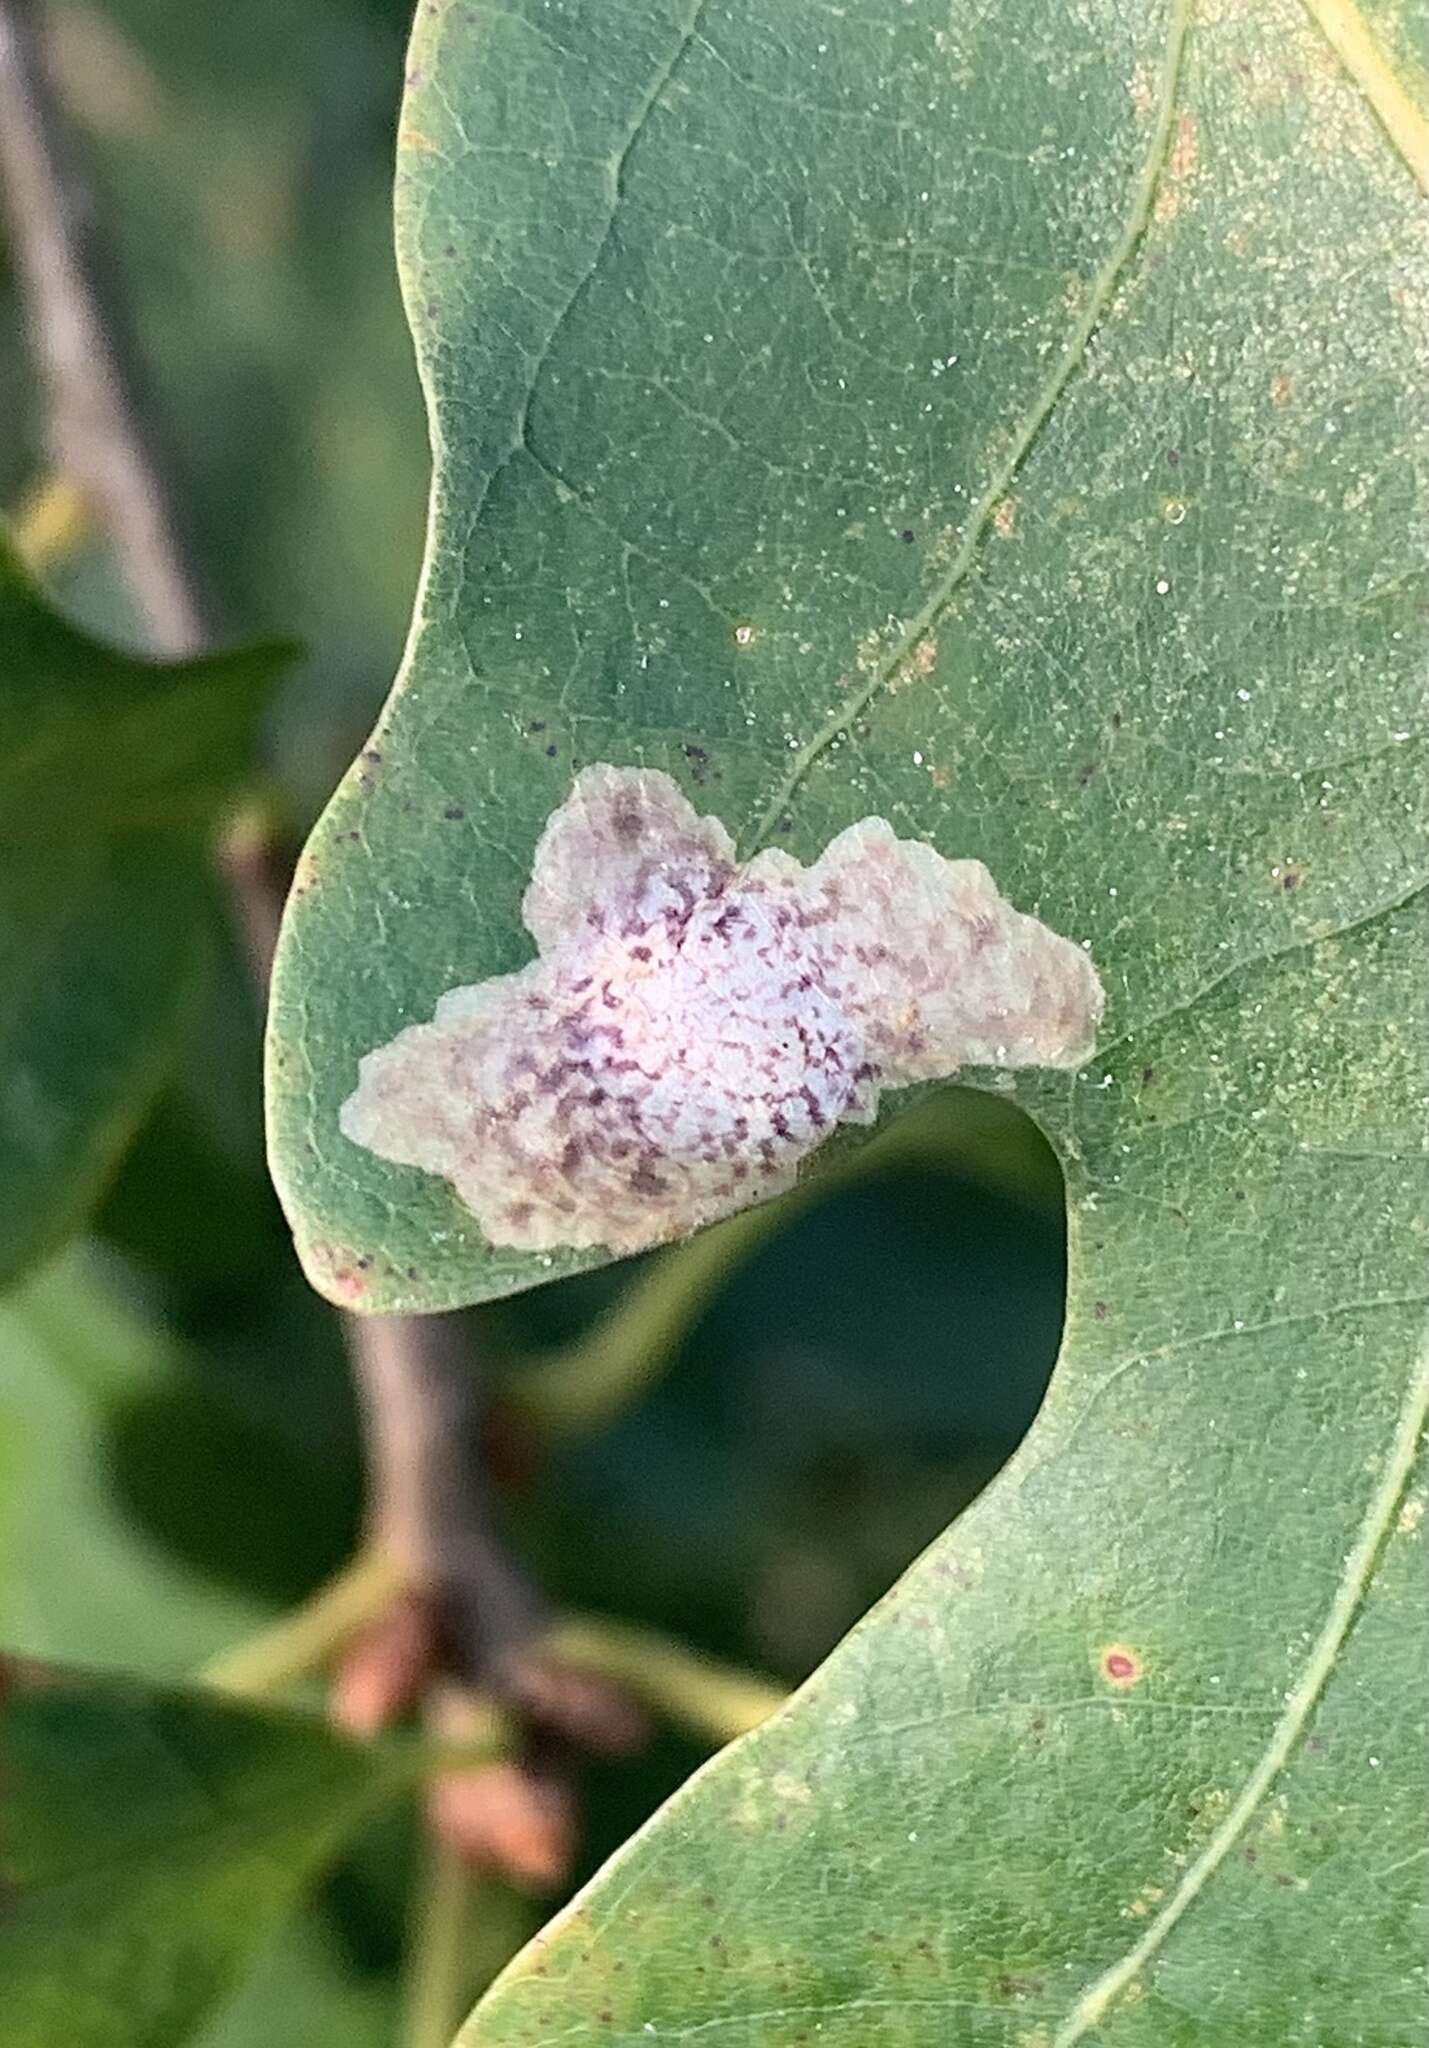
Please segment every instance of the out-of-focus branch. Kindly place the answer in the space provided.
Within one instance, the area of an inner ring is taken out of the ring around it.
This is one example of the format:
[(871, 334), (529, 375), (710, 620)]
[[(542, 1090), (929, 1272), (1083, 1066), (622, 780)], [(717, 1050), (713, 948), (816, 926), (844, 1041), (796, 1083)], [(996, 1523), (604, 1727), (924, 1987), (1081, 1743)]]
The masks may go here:
[(280, 1692), (285, 1686), (321, 1671), (395, 1599), (406, 1591), (405, 1581), (392, 1559), (376, 1551), (364, 1551), (306, 1602), (257, 1635), (211, 1658), (196, 1674), (203, 1684), (239, 1697), (264, 1698)]
[(231, 817), (214, 853), (227, 892), (230, 910), (243, 945), (254, 987), (261, 995), (267, 993), (289, 877), (289, 863), (282, 855), (281, 840), (267, 806), (254, 799)]
[(90, 500), (70, 478), (54, 473), (41, 478), (14, 509), (12, 518), (14, 544), (35, 575), (42, 578), (52, 566), (87, 540), (94, 523)]
[[(633, 1701), (705, 1741), (721, 1746), (758, 1726), (786, 1702), (786, 1689), (765, 1677), (694, 1650), (646, 1628), (599, 1616), (568, 1614), (555, 1620), (539, 1647), (553, 1659), (592, 1678), (611, 1680)], [(392, 1615), (395, 1601), (410, 1590), (390, 1555), (369, 1549), (301, 1605), (262, 1632), (211, 1659), (196, 1675), (204, 1684), (240, 1697), (269, 1698), (331, 1664), (367, 1629)], [(460, 1724), (461, 1713), (439, 1716)]]
[(57, 470), (91, 497), (145, 620), (154, 651), (171, 656), (193, 652), (213, 637), (221, 625), (218, 608), (187, 537), (173, 466), (142, 376), (142, 358), (132, 342), (128, 316), (75, 145), (46, 71), (43, 12), (30, 0), (0, 0), (0, 181), (5, 195), (11, 256), (24, 291), (34, 349), (48, 388), (50, 441)]
[[(22, 287), (32, 348), (46, 388), (51, 455), (55, 468), (43, 502), (68, 506), (77, 490), (102, 528), (141, 615), (148, 644), (159, 655), (184, 656), (215, 642), (223, 633), (222, 608), (193, 543), (175, 463), (144, 370), (122, 286), (100, 221), (98, 205), (46, 64), (45, 14), (35, 0), (0, 0), (0, 188), (12, 261)], [(219, 845), (217, 859), (259, 984), (265, 988), (285, 887), (272, 871), (272, 840), (244, 813)]]
[(368, 1449), (372, 1506), (370, 1542), (393, 1559), (410, 1586), (428, 1590), (434, 1600), (438, 1636), (444, 1662), (460, 1676), (518, 1690), (513, 1662), (544, 1631), (550, 1620), (543, 1600), (503, 1547), (490, 1522), (481, 1475), (479, 1374), (470, 1318), (457, 1315), (346, 1318)]
[(397, 2038), (402, 2048), (448, 2048), (465, 2013), (461, 1996), (474, 1891), (472, 1874), (461, 1857), (438, 1835), (426, 1843), (411, 1913)]
[(552, 1648), (583, 1669), (619, 1684), (646, 1707), (700, 1738), (720, 1746), (750, 1731), (772, 1716), (787, 1700), (787, 1689), (762, 1676), (692, 1650), (649, 1629), (600, 1617), (569, 1615), (558, 1621), (550, 1639)]

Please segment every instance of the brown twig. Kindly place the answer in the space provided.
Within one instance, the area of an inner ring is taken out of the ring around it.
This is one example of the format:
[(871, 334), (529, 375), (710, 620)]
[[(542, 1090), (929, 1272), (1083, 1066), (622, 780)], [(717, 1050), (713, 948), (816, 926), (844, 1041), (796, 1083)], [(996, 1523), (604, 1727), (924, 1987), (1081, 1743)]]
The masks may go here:
[[(461, 1316), (380, 1318), (341, 1318), (366, 1420), (373, 1542), (392, 1555), (407, 1590), (348, 1673), (350, 1696), (365, 1668), (367, 1711), (351, 1713), (354, 1724), (450, 1678), (485, 1686), (532, 1715), (547, 1753), (551, 1734), (597, 1748), (626, 1747), (634, 1731), (631, 1712), (613, 1686), (559, 1668), (537, 1645), (551, 1620), (541, 1596), (500, 1544), (490, 1521), (479, 1447), (482, 1400), (471, 1321)], [(212, 645), (222, 628), (222, 611), (193, 546), (172, 461), (164, 442), (94, 197), (46, 66), (42, 11), (29, 0), (0, 0), (0, 182), (7, 198), (12, 252), (24, 291), (35, 355), (46, 380), (53, 454), (61, 475), (82, 487), (107, 534), (157, 654), (179, 656)], [(271, 836), (251, 811), (236, 818), (215, 854), (260, 989), (266, 988), (287, 879), (275, 861)]]
[(550, 1615), (528, 1578), (512, 1561), (492, 1527), (480, 1474), (480, 1386), (470, 1318), (459, 1315), (346, 1318), (364, 1417), (373, 1504), (370, 1541), (395, 1560), (412, 1587), (431, 1589), (448, 1665), (467, 1678), (486, 1680), (549, 1627)]
[(0, 179), (7, 198), (11, 254), (24, 291), (33, 345), (48, 388), (50, 437), (56, 468), (90, 495), (146, 623), (156, 653), (186, 655), (210, 641), (221, 627), (218, 606), (188, 542), (173, 462), (156, 425), (159, 415), (149, 399), (124, 300), (99, 227), (93, 196), (46, 68), (42, 12), (29, 0), (0, 0)]

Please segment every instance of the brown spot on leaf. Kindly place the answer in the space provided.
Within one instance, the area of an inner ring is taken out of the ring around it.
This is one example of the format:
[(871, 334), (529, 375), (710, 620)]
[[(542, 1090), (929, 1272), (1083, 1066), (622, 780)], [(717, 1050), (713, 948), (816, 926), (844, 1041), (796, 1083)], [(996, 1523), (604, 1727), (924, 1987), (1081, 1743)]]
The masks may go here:
[(1019, 2000), (1040, 1994), (1044, 1988), (1044, 1980), (1039, 1977), (1020, 1973), (1004, 1972), (994, 1980), (994, 1991), (1002, 1998)]
[(1142, 1660), (1136, 1651), (1124, 1643), (1112, 1643), (1103, 1648), (1099, 1656), (1101, 1673), (1106, 1682), (1118, 1689), (1128, 1689), (1140, 1682), (1143, 1675)]

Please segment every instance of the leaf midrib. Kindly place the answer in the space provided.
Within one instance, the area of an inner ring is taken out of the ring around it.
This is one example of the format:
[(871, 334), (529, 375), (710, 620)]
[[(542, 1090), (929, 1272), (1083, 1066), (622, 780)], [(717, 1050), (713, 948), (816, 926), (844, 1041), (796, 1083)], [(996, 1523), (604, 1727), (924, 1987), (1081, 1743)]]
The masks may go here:
[(1429, 123), (1395, 72), (1354, 0), (1303, 0), (1307, 13), (1330, 45), (1338, 61), (1363, 96), (1391, 144), (1422, 190), (1429, 195)]
[(1171, 0), (1168, 33), (1149, 145), (1135, 181), (1122, 229), (1094, 278), (1083, 310), (1073, 325), (1060, 356), (1037, 391), (970, 514), (964, 538), (951, 565), (857, 692), (849, 696), (798, 753), (759, 817), (747, 846), (740, 840), (746, 859), (766, 843), (816, 759), (838, 738), (849, 731), (936, 624), (973, 567), (994, 514), (1083, 361), (1088, 346), (1147, 227), (1168, 154), (1186, 41), (1195, 0)]
[(1180, 1883), (1134, 1944), (1087, 1987), (1052, 2040), (1051, 2048), (1071, 2048), (1100, 2023), (1111, 2003), (1162, 1946), (1234, 1848), (1292, 1754), (1335, 1669), (1338, 1657), (1372, 1580), (1380, 1552), (1408, 1482), (1429, 1411), (1429, 1352), (1426, 1348), (1408, 1385), (1380, 1479), (1372, 1494), (1319, 1635), (1260, 1758), (1222, 1822), (1181, 1877)]

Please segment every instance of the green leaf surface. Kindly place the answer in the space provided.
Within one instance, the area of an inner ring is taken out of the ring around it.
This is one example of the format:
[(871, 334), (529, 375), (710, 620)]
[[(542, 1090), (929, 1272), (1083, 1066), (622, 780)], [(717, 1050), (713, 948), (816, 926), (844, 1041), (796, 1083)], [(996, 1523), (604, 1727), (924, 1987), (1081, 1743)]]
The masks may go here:
[(164, 666), (120, 652), (72, 628), (50, 608), (0, 535), (0, 1069), (0, 1280), (9, 1279), (77, 1227), (97, 1199), (135, 1126), (166, 1074), (193, 1001), (210, 934), (208, 844), (217, 819), (249, 761), (258, 715), (291, 650), (267, 646)]
[(233, 1706), (198, 1693), (165, 1691), (36, 1666), (0, 1665), (0, 1761), (6, 1792), (0, 1847), (0, 2039), (17, 2048), (167, 2048), (184, 2040), (227, 1991), (247, 1956), (262, 1946), (305, 1882), (379, 1799), (402, 1780), (390, 1756), (341, 1743), (315, 1720)]
[(540, 824), (590, 759), (667, 768), (748, 847), (770, 837), (805, 859), (865, 812), (988, 864), (1011, 899), (1089, 943), (1110, 995), (1101, 1057), (1074, 1080), (1024, 1077), (1016, 1092), (1057, 1144), (1069, 1186), (1069, 1314), (1053, 1389), (1018, 1458), (773, 1723), (701, 1773), (492, 1992), (468, 2030), (470, 2048), (580, 2042), (1138, 2044), (1399, 2048), (1422, 2032), (1422, 1498), (1409, 1471), (1424, 1404), (1425, 1097), (1422, 423), (1404, 395), (1424, 373), (1425, 250), (1411, 173), (1301, 6), (932, 4), (477, 5), (421, 12), (402, 131), (400, 244), (437, 433), (430, 556), (402, 685), (320, 829), (287, 925), (275, 996), (270, 1112), (276, 1164), (311, 1276), (371, 1307), (440, 1306), (561, 1271), (489, 1251), (440, 1185), (342, 1144), (334, 1120), (361, 1055), (464, 983), (526, 959), (516, 908)]

